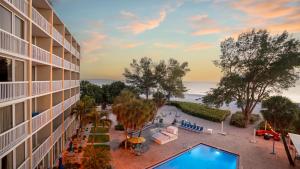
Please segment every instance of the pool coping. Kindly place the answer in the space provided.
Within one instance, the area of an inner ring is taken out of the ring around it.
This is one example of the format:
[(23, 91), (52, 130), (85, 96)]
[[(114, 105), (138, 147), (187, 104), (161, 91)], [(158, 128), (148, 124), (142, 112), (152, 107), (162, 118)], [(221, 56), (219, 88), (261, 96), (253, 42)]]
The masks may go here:
[(175, 158), (180, 155), (190, 150), (191, 149), (192, 149), (197, 146), (202, 145), (208, 146), (228, 153), (233, 154), (237, 156), (237, 168), (235, 169), (240, 169), (240, 158), (241, 158), (239, 154), (222, 148), (214, 146), (204, 143), (199, 143), (195, 145), (184, 150), (169, 157), (154, 164), (149, 166), (149, 167), (144, 168), (147, 169), (153, 169), (153, 168), (158, 166), (164, 162), (165, 162), (173, 158)]

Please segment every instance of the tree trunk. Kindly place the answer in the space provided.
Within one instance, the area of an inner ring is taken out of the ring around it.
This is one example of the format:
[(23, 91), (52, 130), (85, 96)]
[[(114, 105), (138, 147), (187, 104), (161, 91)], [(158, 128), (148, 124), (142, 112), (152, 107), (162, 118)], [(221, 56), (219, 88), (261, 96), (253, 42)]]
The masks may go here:
[(245, 128), (247, 128), (250, 122), (251, 111), (250, 113), (249, 110), (245, 110), (243, 113), (244, 115), (245, 125), (244, 123)]
[(148, 100), (149, 96), (149, 92), (150, 91), (146, 90), (146, 100)]
[(127, 128), (125, 128), (125, 149), (127, 149), (127, 137), (128, 133), (127, 132)]
[(286, 141), (285, 136), (282, 132), (281, 135), (284, 146), (286, 152), (290, 165), (295, 166), (295, 164), (290, 153), (288, 146)]
[(141, 129), (140, 129), (138, 137), (140, 137), (142, 133), (142, 131), (144, 126), (143, 125)]

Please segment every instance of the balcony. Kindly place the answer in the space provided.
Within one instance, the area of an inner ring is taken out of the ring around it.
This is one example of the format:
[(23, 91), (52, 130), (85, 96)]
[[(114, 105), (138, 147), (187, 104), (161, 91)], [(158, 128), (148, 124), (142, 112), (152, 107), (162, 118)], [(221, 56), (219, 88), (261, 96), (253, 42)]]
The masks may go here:
[(53, 119), (54, 119), (62, 113), (62, 103), (61, 103), (57, 104), (57, 105), (53, 107)]
[(62, 66), (62, 58), (54, 54), (52, 54), (52, 64), (56, 66), (61, 68)]
[(69, 80), (64, 80), (64, 89), (67, 89), (71, 87), (71, 81)]
[(58, 91), (63, 89), (62, 84), (62, 80), (57, 80), (59, 81), (52, 81), (52, 88), (53, 92)]
[(32, 19), (34, 23), (38, 26), (44, 31), (49, 34), (50, 34), (50, 25), (48, 21), (34, 8), (32, 8)]
[(34, 132), (38, 130), (48, 123), (50, 120), (51, 122), (51, 113), (50, 109), (49, 109), (45, 111), (41, 113), (40, 113), (32, 118), (32, 131)]
[(2, 154), (10, 149), (14, 146), (19, 143), (25, 138), (28, 136), (28, 131), (29, 123), (30, 122), (26, 121), (11, 129), (1, 134), (0, 135), (0, 154)]
[(51, 147), (51, 142), (50, 138), (52, 137), (47, 137), (49, 138), (45, 140), (32, 154), (32, 168), (35, 168), (48, 152), (50, 151)]
[(3, 102), (18, 99), (23, 98), (28, 96), (28, 82), (22, 81), (20, 82), (0, 82), (0, 103)]
[(35, 45), (32, 45), (32, 59), (33, 59), (38, 62), (41, 62), (46, 64), (50, 64), (50, 52), (47, 51)]
[(28, 158), (22, 163), (24, 164), (22, 164), (17, 168), (20, 169), (30, 169), (30, 158)]
[(25, 0), (3, 0), (15, 8), (20, 12), (26, 16), (28, 17), (28, 2)]
[(64, 122), (64, 129), (67, 130), (71, 123), (75, 120), (75, 116), (70, 116), (72, 117), (68, 117)]
[(71, 52), (75, 57), (76, 51), (76, 50), (72, 45), (71, 47)]
[(61, 34), (53, 27), (53, 37), (58, 43), (63, 44), (63, 38)]
[(16, 55), (19, 57), (24, 58), (28, 58), (28, 42), (10, 33), (0, 29), (0, 52), (6, 53), (14, 55)]
[(50, 91), (50, 82), (48, 81), (33, 81), (32, 84), (32, 95), (35, 95), (33, 96), (47, 93), (51, 92)]
[(74, 71), (76, 70), (76, 65), (72, 63), (71, 64), (71, 70)]
[(77, 64), (75, 67), (75, 71), (78, 72), (80, 71), (80, 68)]
[(72, 104), (71, 101), (72, 103), (71, 98), (68, 98), (68, 99), (64, 101), (64, 110), (66, 110), (70, 107), (71, 107)]
[(62, 125), (60, 125), (53, 133), (53, 145), (56, 143), (61, 136), (62, 134)]
[(71, 46), (69, 42), (65, 39), (64, 41), (64, 45), (65, 49), (66, 49), (71, 52)]
[(71, 65), (72, 63), (66, 60), (64, 60), (64, 68), (70, 70), (72, 66)]

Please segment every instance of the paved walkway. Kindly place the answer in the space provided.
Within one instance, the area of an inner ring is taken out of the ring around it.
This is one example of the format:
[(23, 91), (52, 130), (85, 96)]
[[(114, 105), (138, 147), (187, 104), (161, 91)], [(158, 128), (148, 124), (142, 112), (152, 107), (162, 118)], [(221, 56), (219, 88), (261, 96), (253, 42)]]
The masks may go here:
[[(245, 129), (237, 128), (229, 125), (228, 119), (224, 123), (224, 130), (228, 134), (225, 136), (217, 134), (221, 127), (220, 123), (216, 123), (191, 116), (181, 112), (180, 110), (172, 106), (164, 106), (159, 110), (159, 114), (163, 113), (165, 115), (164, 122), (166, 125), (170, 125), (174, 119), (176, 113), (181, 116), (177, 119), (186, 119), (197, 124), (210, 128), (214, 130), (214, 134), (211, 135), (195, 133), (190, 131), (179, 129), (179, 138), (176, 140), (163, 145), (159, 145), (150, 140), (151, 134), (149, 130), (144, 131), (143, 135), (147, 140), (146, 142), (150, 148), (147, 152), (140, 156), (136, 156), (129, 151), (127, 151), (118, 148), (119, 144), (124, 138), (124, 132), (116, 131), (112, 128), (110, 132), (111, 138), (111, 150), (113, 161), (113, 165), (115, 169), (143, 169), (165, 159), (186, 149), (187, 147), (202, 143), (208, 144), (217, 147), (236, 153), (240, 155), (240, 169), (300, 169), (300, 163), (295, 167), (290, 167), (283, 146), (281, 142), (276, 142), (275, 146), (276, 148), (276, 155), (271, 155), (272, 149), (272, 141), (267, 141), (262, 138), (257, 137), (257, 143), (255, 144), (249, 142), (253, 137), (253, 132), (254, 126), (250, 126)], [(115, 117), (111, 115), (111, 118), (114, 122)]]

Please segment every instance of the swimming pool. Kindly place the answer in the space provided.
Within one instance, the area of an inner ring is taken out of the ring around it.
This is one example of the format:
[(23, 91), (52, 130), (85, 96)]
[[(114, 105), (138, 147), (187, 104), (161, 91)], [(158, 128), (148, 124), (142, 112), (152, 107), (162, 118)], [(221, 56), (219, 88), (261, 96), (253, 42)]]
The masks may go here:
[(238, 168), (238, 164), (239, 156), (235, 154), (224, 151), (207, 145), (201, 144), (198, 145), (180, 154), (152, 167), (154, 169), (236, 169)]

